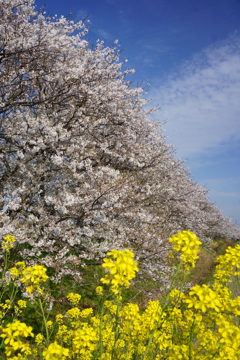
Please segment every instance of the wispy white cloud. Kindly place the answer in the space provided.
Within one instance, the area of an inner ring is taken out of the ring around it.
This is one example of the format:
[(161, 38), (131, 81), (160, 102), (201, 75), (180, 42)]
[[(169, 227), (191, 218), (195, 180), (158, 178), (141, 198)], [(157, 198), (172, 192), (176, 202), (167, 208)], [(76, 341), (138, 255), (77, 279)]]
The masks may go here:
[(162, 120), (167, 120), (165, 127), (169, 142), (173, 144), (177, 149), (177, 156), (184, 158), (189, 157), (193, 157), (198, 154), (209, 152), (209, 150), (217, 152), (221, 149), (221, 144), (236, 141), (240, 139), (240, 34), (236, 33), (224, 41), (219, 42), (196, 55), (189, 61), (183, 64), (179, 67), (178, 71), (170, 75), (164, 84), (158, 88), (156, 87), (151, 91), (150, 95), (154, 103), (158, 103), (162, 108), (157, 115)]
[(112, 40), (113, 38), (113, 36), (108, 32), (102, 29), (98, 29), (97, 32), (101, 39), (102, 40)]
[(86, 11), (81, 9), (79, 9), (76, 14), (76, 16), (77, 18), (84, 19), (88, 17), (89, 15), (90, 14)]

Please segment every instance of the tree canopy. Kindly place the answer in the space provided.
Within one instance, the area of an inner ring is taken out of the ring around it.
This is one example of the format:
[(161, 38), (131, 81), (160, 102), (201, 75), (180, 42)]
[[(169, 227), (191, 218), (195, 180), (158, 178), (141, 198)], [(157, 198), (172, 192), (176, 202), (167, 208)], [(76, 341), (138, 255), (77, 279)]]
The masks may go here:
[(93, 48), (84, 38), (88, 31), (82, 21), (78, 22), (62, 17), (49, 17), (41, 10), (37, 10), (33, 0), (0, 0), (0, 208), (1, 235), (14, 234), (18, 241), (19, 250), (23, 257), (30, 262), (37, 257), (38, 261), (55, 270), (56, 279), (67, 274), (80, 276), (79, 265), (85, 264), (86, 260), (96, 262), (113, 247), (117, 249), (129, 248), (134, 250), (150, 273), (156, 270), (161, 274), (167, 271), (166, 265), (158, 259), (164, 259), (168, 250), (167, 237), (175, 231), (191, 229), (205, 242), (215, 236), (239, 238), (239, 229), (209, 201), (206, 190), (192, 180), (183, 162), (175, 159), (173, 148), (166, 144), (162, 126), (150, 120), (149, 115), (156, 109), (147, 110), (143, 87), (133, 87), (125, 78), (134, 70), (123, 70), (125, 62), (120, 62), (118, 46), (106, 47), (102, 41), (98, 41)]

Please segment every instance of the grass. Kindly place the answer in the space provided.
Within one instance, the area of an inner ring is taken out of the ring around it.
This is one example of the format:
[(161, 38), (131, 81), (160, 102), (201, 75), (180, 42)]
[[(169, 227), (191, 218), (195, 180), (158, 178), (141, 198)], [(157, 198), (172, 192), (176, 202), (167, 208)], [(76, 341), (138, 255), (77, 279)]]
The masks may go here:
[(219, 256), (224, 254), (228, 246), (235, 246), (235, 241), (227, 239), (219, 238), (215, 238), (210, 244), (210, 249), (203, 248), (200, 250), (199, 257), (198, 261), (191, 275), (190, 280), (193, 284), (205, 284), (213, 282), (213, 275), (215, 270), (216, 264), (216, 258)]

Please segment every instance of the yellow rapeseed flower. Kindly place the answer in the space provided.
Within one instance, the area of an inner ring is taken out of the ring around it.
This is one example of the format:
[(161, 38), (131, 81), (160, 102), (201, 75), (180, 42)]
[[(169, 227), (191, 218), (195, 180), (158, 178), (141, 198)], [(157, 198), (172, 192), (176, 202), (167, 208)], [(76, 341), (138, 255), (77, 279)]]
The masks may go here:
[(70, 293), (67, 295), (67, 299), (74, 305), (76, 305), (80, 302), (81, 298), (81, 295), (80, 295), (76, 293)]
[(93, 309), (91, 308), (87, 308), (83, 310), (82, 310), (80, 314), (81, 319), (82, 318), (86, 318), (92, 314), (93, 314)]
[(69, 354), (69, 349), (64, 348), (55, 342), (49, 345), (47, 349), (43, 351), (43, 355), (45, 360), (64, 360)]
[(42, 344), (44, 339), (43, 335), (40, 333), (36, 335), (35, 340), (35, 341), (37, 344), (38, 345)]
[(23, 283), (27, 285), (36, 285), (40, 283), (45, 282), (48, 278), (48, 276), (46, 274), (47, 269), (44, 266), (40, 265), (33, 265), (35, 266), (25, 268), (22, 273), (22, 278), (19, 280)]
[(24, 323), (19, 322), (21, 321), (16, 320), (12, 323), (7, 324), (6, 328), (3, 329), (3, 334), (0, 335), (1, 337), (6, 338), (4, 342), (7, 343), (5, 344), (11, 343), (11, 339), (20, 336), (26, 337), (31, 336), (33, 336), (32, 329), (32, 327), (28, 326)]
[(98, 286), (97, 288), (96, 286), (96, 294), (99, 295), (103, 295), (103, 287), (102, 286)]
[(240, 245), (236, 245), (236, 247), (232, 248), (233, 247), (228, 247), (225, 254), (224, 255), (220, 255), (217, 259), (218, 264), (216, 267), (216, 271), (214, 277), (215, 277), (215, 281), (223, 282), (224, 283), (229, 282), (232, 276), (240, 276)]
[(217, 293), (208, 287), (208, 286), (204, 284), (202, 285), (196, 285), (190, 289), (189, 294), (189, 295), (183, 302), (187, 303), (189, 308), (194, 307), (192, 308), (199, 309), (203, 312), (207, 312), (205, 311), (210, 308), (215, 310), (215, 311), (219, 312), (222, 307), (222, 305), (219, 298)]
[(0, 303), (0, 307), (4, 310), (6, 310), (11, 309), (12, 305), (11, 307), (9, 300), (6, 300), (5, 303)]
[(63, 315), (62, 314), (58, 314), (57, 316), (56, 314), (56, 322), (58, 323), (62, 323), (63, 321)]
[(173, 235), (169, 238), (169, 242), (170, 242), (174, 244), (172, 248), (174, 250), (178, 252), (182, 252), (180, 257), (183, 261), (186, 267), (187, 268), (194, 267), (195, 265), (196, 260), (198, 259), (199, 247), (201, 243), (195, 234), (190, 231), (183, 231)]
[(77, 329), (74, 333), (73, 340), (74, 352), (77, 354), (86, 355), (86, 358), (96, 347), (96, 343), (98, 339), (97, 336), (97, 332), (92, 327), (87, 324), (83, 324), (83, 326), (81, 329)]
[(111, 291), (117, 295), (120, 291), (120, 287), (123, 286), (128, 287), (130, 284), (130, 280), (136, 276), (136, 272), (139, 271), (136, 260), (134, 260), (134, 254), (131, 250), (127, 250), (123, 251), (113, 249), (106, 254), (111, 258), (103, 258), (104, 262), (101, 266), (108, 272), (103, 279), (101, 277), (101, 281), (106, 284), (111, 284)]
[(13, 243), (17, 241), (16, 240), (15, 237), (11, 235), (8, 235), (3, 238), (6, 241), (2, 241), (2, 245), (1, 245), (3, 253), (4, 252), (9, 252), (13, 247)]
[(49, 329), (50, 328), (53, 326), (53, 323), (50, 319), (49, 321), (47, 321), (46, 325)]
[(17, 303), (20, 308), (26, 308), (27, 304), (28, 303), (24, 300), (19, 300)]
[(66, 313), (67, 317), (72, 318), (76, 318), (80, 317), (81, 311), (80, 309), (75, 307), (76, 308), (73, 308), (67, 311)]
[(20, 321), (16, 320), (12, 323), (7, 324), (6, 328), (3, 328), (2, 331), (3, 332), (0, 336), (0, 337), (5, 338), (4, 343), (6, 346), (7, 344), (6, 349), (5, 354), (6, 352), (7, 357), (11, 356), (15, 351), (20, 350), (21, 352), (25, 352), (27, 354), (31, 354), (31, 351), (29, 345), (23, 342), (19, 339), (19, 337), (23, 337), (34, 336), (32, 332), (32, 327), (28, 327), (25, 323), (21, 323)]

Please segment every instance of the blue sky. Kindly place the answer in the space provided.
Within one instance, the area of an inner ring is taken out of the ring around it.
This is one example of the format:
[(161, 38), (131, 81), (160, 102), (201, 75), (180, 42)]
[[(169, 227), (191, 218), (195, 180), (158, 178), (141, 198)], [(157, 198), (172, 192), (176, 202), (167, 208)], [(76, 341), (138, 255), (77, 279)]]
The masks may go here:
[(136, 85), (142, 82), (151, 85), (148, 95), (153, 106), (158, 104), (161, 108), (154, 118), (167, 122), (163, 126), (166, 131), (167, 141), (176, 147), (176, 157), (185, 160), (195, 181), (209, 189), (209, 197), (222, 211), (224, 215), (232, 217), (234, 222), (240, 226), (240, 0), (95, 0), (81, 1), (79, 0), (37, 0), (36, 5), (41, 6), (46, 2), (45, 10), (49, 13), (63, 15), (71, 13), (78, 19), (88, 16), (86, 23), (90, 28), (87, 38), (94, 42), (98, 39), (106, 41), (106, 45), (112, 45), (117, 38), (123, 50), (122, 56), (129, 59), (128, 66), (137, 70), (130, 80)]

